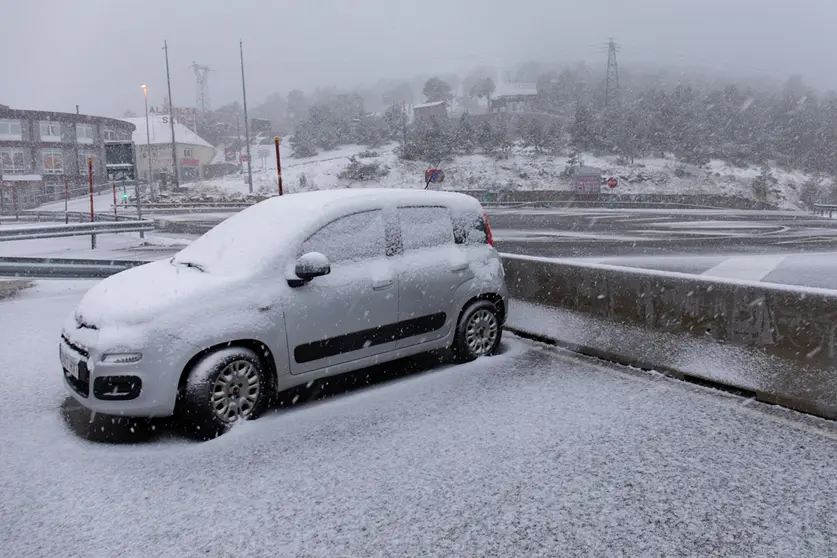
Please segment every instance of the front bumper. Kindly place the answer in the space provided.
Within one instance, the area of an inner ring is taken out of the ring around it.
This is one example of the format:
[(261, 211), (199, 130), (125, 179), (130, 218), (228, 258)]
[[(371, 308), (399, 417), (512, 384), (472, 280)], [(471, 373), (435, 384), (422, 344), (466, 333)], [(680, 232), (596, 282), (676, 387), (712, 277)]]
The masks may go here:
[(147, 417), (168, 416), (173, 413), (177, 394), (177, 381), (171, 382), (168, 375), (159, 373), (159, 368), (153, 359), (148, 360), (144, 357), (140, 362), (129, 364), (108, 364), (95, 361), (99, 356), (96, 352), (62, 334), (60, 352), (70, 352), (72, 361), (78, 361), (77, 374), (73, 374), (62, 364), (62, 374), (65, 386), (70, 395), (84, 407), (94, 412), (106, 414), (137, 417)]

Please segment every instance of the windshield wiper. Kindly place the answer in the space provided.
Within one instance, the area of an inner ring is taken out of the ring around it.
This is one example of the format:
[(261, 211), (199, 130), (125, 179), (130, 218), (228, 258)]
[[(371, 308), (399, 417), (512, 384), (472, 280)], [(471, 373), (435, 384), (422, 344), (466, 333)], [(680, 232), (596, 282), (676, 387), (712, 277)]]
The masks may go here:
[(192, 262), (176, 261), (174, 257), (169, 261), (174, 265), (180, 265), (191, 268), (194, 268), (202, 272), (206, 273), (205, 267), (199, 264)]

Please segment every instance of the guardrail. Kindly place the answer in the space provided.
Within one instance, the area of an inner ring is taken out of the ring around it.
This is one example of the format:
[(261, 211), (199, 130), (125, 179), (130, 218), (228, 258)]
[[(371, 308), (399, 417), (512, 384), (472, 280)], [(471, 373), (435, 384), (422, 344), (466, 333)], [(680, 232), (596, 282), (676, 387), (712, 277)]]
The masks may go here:
[(144, 261), (73, 259), (11, 257), (0, 257), (0, 276), (7, 276), (27, 278), (103, 278), (114, 274), (150, 262)]
[(130, 221), (106, 222), (72, 224), (4, 229), (0, 228), (0, 242), (5, 241), (52, 238), (95, 234), (99, 234), (152, 231), (156, 228), (153, 221), (147, 220), (139, 221)]
[(615, 361), (692, 378), (750, 393), (758, 400), (837, 420), (837, 324), (837, 291), (745, 281), (711, 279), (694, 275), (504, 254), (506, 281), (512, 297), (521, 301), (525, 313), (511, 320), (511, 327), (536, 335), (550, 336), (580, 352)]
[(812, 212), (816, 215), (822, 215), (824, 216), (827, 212), (829, 218), (832, 218), (834, 212), (837, 211), (837, 204), (823, 204), (817, 203), (813, 205)]
[[(0, 223), (6, 223), (15, 221), (62, 222), (66, 220), (76, 223), (90, 223), (90, 212), (68, 211), (70, 212), (58, 211), (26, 210), (13, 214), (5, 213), (0, 215)], [(111, 213), (100, 213), (95, 213), (95, 222), (108, 222), (128, 220), (136, 220), (136, 218), (131, 216), (115, 216)]]

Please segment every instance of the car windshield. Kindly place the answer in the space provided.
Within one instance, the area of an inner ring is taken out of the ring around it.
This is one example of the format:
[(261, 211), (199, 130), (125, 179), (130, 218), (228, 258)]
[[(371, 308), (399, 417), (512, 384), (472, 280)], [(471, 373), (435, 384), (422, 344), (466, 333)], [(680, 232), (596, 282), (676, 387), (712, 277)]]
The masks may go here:
[(837, 0), (397, 0), (201, 1), (6, 0), (0, 10), (0, 479), (0, 553), (4, 556), (836, 556), (837, 549), (837, 235), (837, 33)]

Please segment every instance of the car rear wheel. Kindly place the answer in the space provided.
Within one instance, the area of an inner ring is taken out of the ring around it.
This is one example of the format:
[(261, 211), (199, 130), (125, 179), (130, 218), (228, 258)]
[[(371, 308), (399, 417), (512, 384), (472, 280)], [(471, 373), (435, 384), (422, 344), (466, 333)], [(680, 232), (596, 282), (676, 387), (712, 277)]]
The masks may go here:
[(258, 356), (251, 350), (239, 347), (228, 347), (209, 354), (199, 361), (190, 372), (182, 396), (180, 408), (180, 417), (189, 434), (200, 439), (209, 439), (221, 435), (238, 422), (255, 418), (264, 408), (268, 399), (268, 386), (264, 367)]
[(468, 362), (482, 356), (490, 356), (496, 352), (501, 341), (502, 331), (500, 324), (499, 313), (496, 307), (491, 301), (480, 300), (470, 303), (463, 312), (459, 320), (452, 349), (454, 358), (458, 362)]

